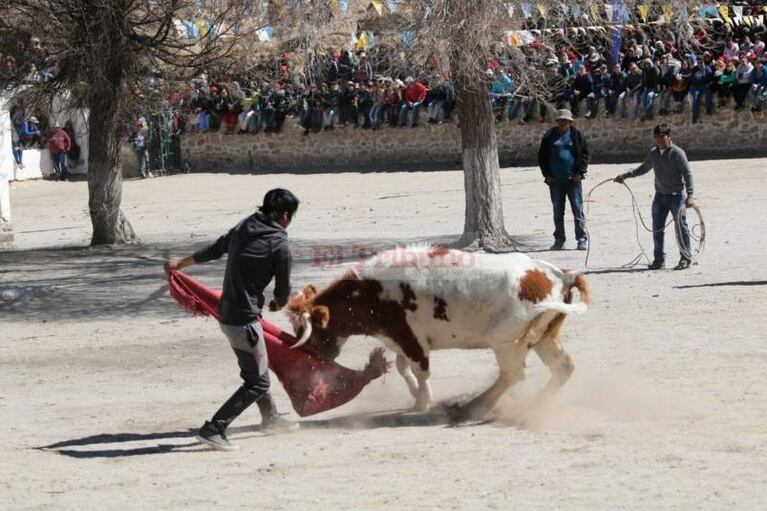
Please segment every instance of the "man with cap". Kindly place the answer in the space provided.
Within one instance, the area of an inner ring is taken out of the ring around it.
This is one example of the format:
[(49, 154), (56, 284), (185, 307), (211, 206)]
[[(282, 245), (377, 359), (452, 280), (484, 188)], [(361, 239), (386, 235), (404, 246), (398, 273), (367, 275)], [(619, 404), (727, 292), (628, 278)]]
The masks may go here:
[(17, 129), (17, 133), (19, 138), (19, 143), (21, 147), (27, 148), (31, 147), (40, 142), (41, 135), (38, 120), (35, 116), (31, 116), (25, 121), (21, 123)]
[(575, 223), (575, 234), (578, 250), (586, 250), (588, 246), (583, 210), (582, 187), (581, 182), (586, 174), (590, 158), (588, 145), (584, 137), (573, 125), (573, 116), (569, 109), (559, 109), (555, 118), (556, 126), (547, 131), (542, 139), (538, 155), (538, 162), (545, 180), (549, 186), (555, 227), (553, 244), (550, 250), (563, 250), (566, 239), (564, 224), (565, 200), (569, 200)]
[(68, 134), (62, 128), (60, 124), (56, 122), (53, 126), (53, 130), (48, 139), (47, 144), (53, 165), (53, 169), (55, 178), (61, 180), (66, 180), (68, 176), (68, 170), (66, 164), (66, 155), (71, 149), (71, 140)]

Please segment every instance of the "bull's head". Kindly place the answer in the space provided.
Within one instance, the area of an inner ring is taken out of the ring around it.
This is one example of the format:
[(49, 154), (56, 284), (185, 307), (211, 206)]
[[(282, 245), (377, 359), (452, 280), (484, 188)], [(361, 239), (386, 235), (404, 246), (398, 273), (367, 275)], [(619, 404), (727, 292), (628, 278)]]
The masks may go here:
[(300, 339), (290, 347), (295, 348), (305, 344), (313, 348), (331, 359), (335, 359), (340, 352), (340, 344), (337, 338), (327, 330), (330, 319), (328, 306), (314, 304), (318, 292), (315, 286), (310, 284), (300, 292), (291, 297), (288, 303), (286, 312), (295, 334)]

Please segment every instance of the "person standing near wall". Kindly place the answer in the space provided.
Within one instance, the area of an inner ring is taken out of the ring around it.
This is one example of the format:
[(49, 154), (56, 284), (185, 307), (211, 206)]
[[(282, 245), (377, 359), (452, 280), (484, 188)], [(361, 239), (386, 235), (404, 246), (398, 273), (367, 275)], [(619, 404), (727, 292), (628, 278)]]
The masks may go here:
[(655, 188), (656, 192), (652, 205), (652, 222), (654, 249), (654, 261), (648, 266), (652, 271), (665, 267), (664, 234), (666, 220), (670, 212), (676, 225), (681, 257), (674, 270), (683, 270), (690, 267), (690, 234), (687, 222), (685, 208), (694, 207), (693, 193), (694, 189), (692, 173), (685, 152), (671, 141), (671, 128), (665, 124), (658, 124), (653, 131), (655, 144), (642, 164), (632, 171), (614, 177), (614, 182), (623, 183), (626, 179), (644, 175), (652, 168), (655, 175)]
[(66, 158), (67, 154), (71, 149), (71, 140), (67, 133), (62, 128), (59, 123), (54, 123), (52, 132), (48, 138), (47, 146), (50, 152), (51, 159), (53, 164), (54, 178), (60, 180), (66, 180), (68, 177), (68, 171), (66, 163)]
[(538, 162), (546, 183), (549, 187), (553, 210), (555, 228), (554, 235), (555, 241), (550, 250), (563, 250), (566, 239), (564, 223), (565, 201), (569, 200), (575, 223), (575, 232), (578, 250), (586, 250), (588, 245), (583, 208), (582, 189), (582, 181), (587, 171), (590, 158), (588, 145), (584, 137), (573, 125), (573, 117), (570, 110), (559, 109), (555, 119), (557, 126), (546, 132), (541, 142), (538, 155)]
[(132, 147), (137, 156), (139, 172), (139, 177), (142, 179), (146, 178), (150, 176), (149, 167), (149, 154), (147, 138), (143, 123), (139, 122), (136, 125), (134, 130), (129, 139), (132, 145)]

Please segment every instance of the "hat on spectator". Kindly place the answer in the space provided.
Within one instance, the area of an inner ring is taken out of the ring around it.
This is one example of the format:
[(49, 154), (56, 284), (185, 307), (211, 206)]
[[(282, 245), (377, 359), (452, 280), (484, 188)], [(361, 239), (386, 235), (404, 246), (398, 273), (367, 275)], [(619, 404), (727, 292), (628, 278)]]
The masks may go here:
[(568, 109), (558, 109), (556, 114), (555, 121), (563, 120), (567, 120), (572, 122), (574, 120), (573, 117), (572, 112)]
[(407, 76), (405, 79), (405, 83), (408, 84), (413, 83), (414, 80), (412, 76)]
[(210, 91), (211, 93), (215, 93), (219, 92), (219, 91), (218, 87), (214, 86), (212, 86), (210, 87)]
[(34, 116), (32, 116), (27, 120), (31, 123), (35, 124), (39, 124), (39, 123), (38, 119)]
[(396, 87), (404, 87), (405, 84), (399, 79), (396, 79), (394, 83)]
[(486, 75), (489, 77), (493, 77), (494, 75), (494, 73), (492, 69), (488, 68), (486, 71)]

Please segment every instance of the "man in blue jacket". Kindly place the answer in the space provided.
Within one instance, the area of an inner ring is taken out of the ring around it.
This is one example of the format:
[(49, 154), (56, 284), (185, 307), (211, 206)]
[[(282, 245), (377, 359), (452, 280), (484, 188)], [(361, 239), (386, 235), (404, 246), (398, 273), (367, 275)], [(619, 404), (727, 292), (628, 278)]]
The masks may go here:
[(563, 250), (566, 239), (564, 224), (565, 200), (569, 200), (575, 223), (575, 232), (578, 250), (587, 250), (588, 244), (583, 210), (582, 187), (581, 182), (586, 174), (590, 158), (588, 145), (584, 137), (573, 125), (573, 117), (570, 110), (559, 109), (555, 119), (557, 126), (546, 132), (539, 147), (538, 160), (545, 181), (549, 186), (555, 227), (553, 244), (550, 250)]
[(196, 439), (217, 449), (228, 450), (236, 448), (228, 441), (225, 432), (230, 423), (254, 402), (258, 405), (262, 418), (261, 429), (298, 427), (298, 425), (279, 416), (269, 391), (268, 357), (260, 318), (265, 300), (263, 291), (273, 278), (275, 279), (274, 298), (268, 305), (270, 311), (277, 311), (285, 305), (290, 295), (290, 276), (292, 259), (286, 230), (298, 208), (299, 200), (286, 189), (274, 189), (267, 192), (259, 210), (246, 218), (212, 244), (183, 259), (170, 259), (165, 264), (166, 273), (219, 258), (227, 252), (228, 256), (221, 299), (218, 308), (220, 328), (228, 339), (238, 361), (243, 384), (200, 429)]

